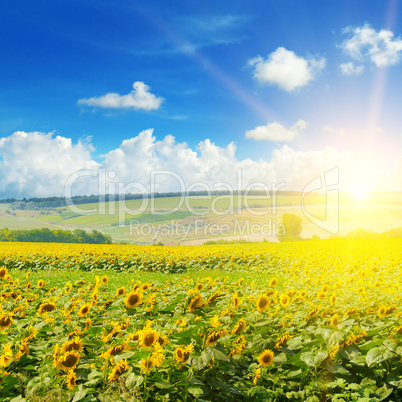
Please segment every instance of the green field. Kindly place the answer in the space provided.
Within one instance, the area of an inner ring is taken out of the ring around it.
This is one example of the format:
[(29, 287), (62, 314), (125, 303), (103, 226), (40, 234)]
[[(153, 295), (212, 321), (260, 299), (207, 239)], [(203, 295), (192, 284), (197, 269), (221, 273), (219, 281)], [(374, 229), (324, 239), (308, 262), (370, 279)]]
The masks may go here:
[[(12, 229), (25, 229), (42, 228), (71, 230), (78, 229), (91, 230), (95, 229), (111, 236), (114, 241), (142, 244), (152, 244), (158, 242), (168, 245), (185, 244), (200, 244), (206, 241), (219, 239), (234, 240), (242, 239), (254, 241), (277, 241), (273, 229), (280, 223), (283, 214), (290, 213), (299, 215), (302, 219), (303, 228), (302, 237), (317, 235), (324, 239), (332, 234), (325, 228), (316, 225), (322, 220), (334, 227), (339, 217), (339, 234), (344, 235), (357, 228), (381, 232), (402, 226), (402, 192), (375, 193), (365, 200), (357, 200), (347, 194), (340, 193), (339, 204), (333, 194), (327, 201), (324, 194), (308, 194), (305, 199), (305, 214), (301, 206), (301, 199), (300, 195), (286, 196), (278, 196), (273, 205), (273, 199), (261, 196), (217, 196), (205, 197), (197, 196), (181, 198), (175, 197), (148, 199), (144, 202), (140, 200), (77, 205), (78, 210), (72, 211), (67, 208), (58, 208), (54, 211), (35, 211), (21, 210), (9, 211), (9, 204), (0, 204), (0, 227)], [(260, 226), (269, 224), (270, 228), (261, 232), (251, 230), (252, 225)], [(228, 226), (227, 230), (211, 230), (211, 225), (216, 225), (220, 228)]]

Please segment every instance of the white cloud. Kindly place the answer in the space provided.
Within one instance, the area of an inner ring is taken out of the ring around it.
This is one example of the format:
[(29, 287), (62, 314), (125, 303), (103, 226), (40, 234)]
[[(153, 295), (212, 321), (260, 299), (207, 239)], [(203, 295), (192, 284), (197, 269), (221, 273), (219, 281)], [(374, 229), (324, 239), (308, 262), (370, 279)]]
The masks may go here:
[(343, 30), (344, 34), (349, 34), (349, 38), (344, 41), (340, 46), (346, 54), (353, 58), (353, 59), (361, 61), (368, 60), (375, 64), (378, 67), (383, 67), (396, 64), (400, 62), (402, 51), (402, 39), (398, 38), (394, 39), (394, 34), (391, 30), (383, 29), (377, 32), (369, 23), (362, 26), (355, 28), (348, 27)]
[(339, 69), (341, 70), (342, 74), (347, 75), (359, 75), (364, 71), (364, 67), (363, 65), (359, 65), (355, 66), (353, 62), (347, 62), (349, 63), (344, 63), (339, 65)]
[(328, 132), (336, 134), (342, 136), (346, 135), (347, 132), (345, 128), (339, 128), (339, 129), (332, 127), (328, 126), (324, 126), (323, 130), (324, 132)]
[(306, 59), (296, 55), (293, 51), (289, 51), (283, 47), (278, 47), (275, 51), (268, 55), (266, 60), (259, 56), (250, 60), (247, 64), (254, 67), (254, 78), (258, 80), (261, 84), (269, 84), (276, 85), (280, 88), (290, 92), (305, 86), (310, 82), (315, 79), (316, 74), (324, 68), (326, 63), (326, 58), (317, 59), (313, 58)]
[[(52, 133), (26, 132), (18, 131), (8, 137), (0, 138), (0, 194), (23, 197), (64, 195), (64, 183), (68, 177), (78, 170), (83, 169), (98, 169), (98, 164), (92, 160), (91, 155), (92, 147), (83, 143), (73, 144), (71, 139), (59, 136), (54, 137)], [(83, 185), (81, 188), (76, 188), (77, 192), (85, 192), (89, 190)]]
[(307, 122), (303, 120), (299, 120), (289, 129), (285, 128), (284, 126), (277, 122), (269, 123), (265, 126), (259, 126), (252, 130), (246, 132), (246, 138), (250, 138), (259, 141), (266, 141), (287, 142), (291, 141), (304, 130), (305, 130), (307, 126)]
[[(73, 144), (70, 139), (51, 134), (17, 132), (0, 140), (0, 198), (64, 195), (66, 182), (78, 172), (83, 170), (87, 177), (77, 177), (73, 186), (73, 194), (97, 194), (99, 190), (99, 181), (97, 177), (89, 177), (88, 170), (93, 174), (98, 174), (99, 168), (106, 172), (106, 192), (119, 192), (119, 183), (124, 187), (120, 192), (153, 192), (180, 191), (179, 180), (187, 191), (193, 183), (204, 183), (214, 189), (217, 183), (229, 183), (234, 189), (238, 189), (238, 180), (241, 175), (241, 188), (245, 189), (249, 185), (256, 182), (263, 182), (269, 187), (274, 183), (286, 182), (285, 190), (301, 190), (313, 179), (336, 167), (340, 168), (340, 186), (344, 189), (359, 180), (361, 173), (356, 173), (356, 167), (360, 164), (359, 159), (364, 162), (364, 172), (372, 185), (387, 186), (392, 189), (397, 189), (400, 184), (400, 175), (388, 171), (390, 179), (385, 180), (387, 172), (380, 160), (375, 164), (373, 157), (362, 159), (355, 153), (342, 153), (331, 147), (316, 151), (297, 151), (285, 145), (274, 150), (271, 156), (264, 160), (240, 159), (236, 158), (236, 147), (232, 142), (223, 148), (218, 146), (208, 139), (200, 142), (194, 150), (185, 143), (177, 143), (174, 136), (168, 135), (158, 142), (153, 134), (153, 129), (140, 132), (137, 136), (123, 141), (119, 147), (102, 156), (103, 160), (99, 164), (93, 160), (91, 147), (82, 143)], [(164, 171), (156, 176), (154, 186), (152, 182), (152, 173)], [(203, 189), (197, 186), (194, 190)]]
[(158, 109), (161, 105), (163, 101), (163, 97), (158, 97), (149, 92), (150, 87), (142, 82), (138, 81), (133, 84), (133, 89), (128, 95), (120, 95), (116, 93), (111, 93), (98, 97), (93, 97), (86, 99), (81, 99), (76, 102), (80, 105), (84, 105), (96, 107), (116, 109), (132, 109), (139, 110), (141, 109), (149, 111)]

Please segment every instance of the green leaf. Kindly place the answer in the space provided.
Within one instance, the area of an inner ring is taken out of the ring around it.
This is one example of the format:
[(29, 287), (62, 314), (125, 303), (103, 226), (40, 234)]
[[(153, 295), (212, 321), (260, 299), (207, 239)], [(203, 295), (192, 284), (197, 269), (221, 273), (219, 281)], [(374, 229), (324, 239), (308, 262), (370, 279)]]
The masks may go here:
[(230, 362), (230, 359), (226, 354), (219, 350), (215, 348), (211, 348), (212, 350), (213, 357), (218, 360), (220, 360)]
[(388, 350), (383, 347), (372, 348), (367, 354), (366, 357), (366, 361), (369, 367), (371, 367), (376, 364), (380, 363), (383, 361), (390, 359), (394, 356), (394, 355), (395, 354)]
[(188, 361), (189, 365), (194, 367), (198, 370), (202, 369), (208, 365), (212, 359), (212, 352), (211, 348), (208, 348), (203, 351), (200, 356), (190, 356), (190, 357)]
[(88, 391), (88, 389), (87, 388), (83, 388), (83, 385), (81, 385), (80, 384), (79, 389), (75, 394), (73, 399), (72, 402), (76, 402), (79, 401), (85, 397)]
[(198, 398), (203, 395), (203, 391), (202, 388), (191, 386), (188, 388), (188, 392), (195, 397)]
[(125, 383), (126, 387), (130, 389), (132, 388), (136, 388), (140, 386), (143, 383), (144, 379), (142, 376), (131, 373), (127, 378)]
[(155, 381), (155, 386), (161, 389), (165, 389), (170, 388), (174, 385), (162, 379), (161, 379), (156, 382)]
[(314, 354), (311, 352), (303, 352), (299, 358), (309, 366), (314, 367), (316, 366), (324, 360), (328, 355), (327, 351), (319, 350)]

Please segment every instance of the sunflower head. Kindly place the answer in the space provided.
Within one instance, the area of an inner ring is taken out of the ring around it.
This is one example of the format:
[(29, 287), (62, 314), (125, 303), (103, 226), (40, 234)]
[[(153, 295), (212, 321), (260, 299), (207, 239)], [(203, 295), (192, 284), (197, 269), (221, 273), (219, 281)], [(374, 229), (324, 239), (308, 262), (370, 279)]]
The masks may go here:
[(106, 276), (102, 276), (101, 279), (101, 283), (103, 284), (107, 284), (108, 282), (108, 277)]
[(78, 363), (80, 359), (80, 355), (78, 351), (71, 351), (64, 354), (58, 358), (57, 363), (57, 368), (62, 369), (67, 371), (70, 370), (74, 370)]
[(218, 331), (211, 333), (207, 338), (206, 343), (206, 347), (211, 346), (217, 343), (221, 338), (227, 334), (227, 332), (225, 331)]
[(7, 275), (8, 273), (8, 269), (4, 266), (0, 268), (0, 279), (4, 279)]
[(52, 312), (52, 311), (56, 310), (56, 304), (52, 302), (48, 301), (45, 301), (47, 302), (41, 304), (39, 308), (39, 313), (42, 315), (46, 313)]
[(45, 282), (41, 279), (39, 279), (37, 283), (37, 287), (40, 289), (44, 287), (45, 286)]
[(337, 325), (339, 321), (338, 316), (338, 314), (334, 314), (330, 321), (330, 323), (332, 326), (336, 326)]
[(83, 349), (82, 345), (82, 341), (80, 338), (76, 337), (71, 340), (65, 342), (62, 347), (62, 352), (65, 353), (72, 351), (82, 351)]
[(148, 291), (149, 285), (150, 284), (145, 283), (141, 286), (141, 290), (145, 292), (147, 289)]
[(201, 295), (200, 294), (196, 294), (191, 300), (188, 307), (188, 311), (190, 312), (194, 312), (197, 308), (201, 306), (203, 300)]
[(258, 358), (259, 364), (264, 367), (271, 365), (274, 361), (274, 352), (271, 350), (267, 349), (263, 351)]
[(0, 316), (0, 330), (2, 330), (10, 327), (13, 321), (12, 315), (11, 313), (7, 313), (5, 314)]
[(283, 307), (288, 307), (290, 303), (291, 299), (290, 298), (287, 294), (282, 294), (280, 297), (280, 302)]
[(128, 293), (124, 301), (126, 307), (129, 308), (133, 308), (141, 304), (142, 300), (142, 294), (139, 292), (132, 292)]
[(176, 361), (181, 364), (185, 363), (188, 359), (190, 355), (194, 348), (193, 349), (193, 345), (188, 345), (186, 346), (180, 346), (176, 348), (175, 353), (176, 357)]
[(277, 285), (278, 281), (275, 277), (273, 278), (272, 278), (269, 284), (270, 287), (273, 287)]
[(67, 388), (70, 390), (74, 390), (76, 386), (76, 381), (77, 379), (74, 371), (70, 369), (67, 375)]
[(140, 346), (146, 347), (150, 347), (155, 344), (158, 340), (159, 336), (158, 332), (154, 330), (149, 328), (149, 329), (142, 330), (140, 335), (139, 342)]
[(269, 306), (270, 302), (270, 300), (265, 294), (260, 296), (259, 295), (256, 306), (258, 311), (261, 313), (265, 311)]
[(83, 317), (88, 314), (90, 310), (91, 304), (87, 303), (84, 303), (81, 307), (78, 314), (81, 317)]
[(124, 286), (122, 287), (117, 289), (116, 294), (116, 296), (123, 296), (125, 293), (125, 288)]
[(108, 382), (110, 382), (118, 379), (129, 367), (127, 360), (121, 360), (113, 369), (111, 373), (109, 374), (108, 378)]

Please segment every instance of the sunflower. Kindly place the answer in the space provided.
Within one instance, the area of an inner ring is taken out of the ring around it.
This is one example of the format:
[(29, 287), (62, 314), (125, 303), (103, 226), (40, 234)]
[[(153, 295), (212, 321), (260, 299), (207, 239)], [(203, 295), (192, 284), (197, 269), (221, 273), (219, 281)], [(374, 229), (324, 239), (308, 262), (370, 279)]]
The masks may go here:
[(150, 347), (155, 344), (158, 340), (159, 336), (158, 332), (154, 330), (149, 328), (142, 331), (141, 332), (139, 340), (139, 345), (145, 347)]
[(24, 355), (29, 353), (29, 348), (26, 340), (22, 340), (20, 343), (18, 352), (17, 353), (14, 357), (14, 360), (17, 361)]
[(232, 329), (232, 334), (238, 334), (246, 329), (246, 321), (244, 319), (240, 319), (237, 323), (233, 330)]
[(106, 276), (102, 276), (101, 281), (101, 283), (105, 285), (106, 284), (108, 283), (108, 277)]
[(261, 368), (258, 368), (256, 371), (253, 381), (253, 384), (256, 385), (257, 385), (258, 381), (261, 376)]
[(12, 353), (11, 346), (8, 344), (3, 344), (3, 348), (4, 350), (2, 355), (0, 355), (0, 367), (5, 367), (11, 362), (12, 358)]
[(80, 355), (79, 352), (75, 351), (70, 351), (58, 358), (57, 363), (57, 368), (65, 370), (74, 370), (77, 365), (80, 359)]
[(4, 266), (0, 268), (0, 279), (2, 279), (6, 277), (8, 273), (8, 269)]
[(153, 358), (151, 357), (146, 359), (141, 359), (140, 364), (141, 372), (145, 374), (149, 373), (155, 365), (155, 362)]
[(269, 306), (270, 302), (270, 299), (265, 295), (260, 295), (258, 299), (256, 304), (257, 310), (261, 313), (265, 311)]
[(337, 294), (333, 293), (330, 298), (330, 302), (331, 306), (334, 306), (336, 302), (336, 295)]
[(117, 298), (119, 296), (123, 296), (125, 293), (125, 288), (124, 286), (122, 287), (117, 289), (116, 294)]
[(258, 358), (258, 360), (261, 366), (265, 367), (270, 365), (273, 364), (274, 360), (274, 352), (271, 350), (267, 349), (263, 351)]
[(109, 374), (108, 378), (108, 382), (110, 382), (118, 379), (129, 367), (129, 365), (126, 359), (125, 360), (121, 360), (113, 369), (111, 373)]
[(138, 292), (129, 292), (124, 300), (124, 301), (126, 308), (133, 308), (141, 304), (142, 298), (142, 294)]
[(84, 303), (80, 308), (78, 315), (81, 317), (83, 317), (88, 314), (90, 310), (91, 304), (87, 303)]
[(239, 306), (240, 300), (237, 292), (236, 291), (233, 295), (233, 300), (234, 308), (237, 308)]
[(146, 283), (144, 283), (141, 287), (141, 289), (144, 293), (150, 286), (150, 285)]
[(74, 371), (70, 369), (67, 375), (67, 388), (70, 390), (74, 390), (76, 386), (76, 381), (77, 379)]
[(272, 278), (269, 284), (270, 287), (275, 287), (277, 285), (278, 281), (275, 277), (273, 278)]
[(29, 289), (32, 287), (32, 284), (29, 280), (26, 284), (26, 288)]
[(332, 326), (336, 326), (337, 325), (339, 321), (338, 316), (338, 314), (334, 314), (330, 321), (330, 323)]
[(206, 347), (211, 346), (217, 343), (221, 337), (225, 336), (228, 333), (225, 331), (218, 331), (211, 333), (207, 338), (206, 343)]
[(10, 327), (13, 321), (12, 315), (11, 313), (7, 313), (1, 316), (0, 317), (0, 330), (2, 330)]
[(383, 306), (382, 305), (379, 309), (378, 313), (378, 317), (382, 318), (386, 316), (387, 314), (387, 307)]
[(75, 338), (69, 341), (64, 342), (63, 346), (62, 347), (62, 352), (65, 353), (72, 351), (82, 351), (83, 349), (82, 345), (82, 341), (80, 338), (76, 337)]
[(196, 294), (191, 300), (188, 307), (188, 311), (190, 312), (194, 312), (197, 308), (201, 306), (203, 300), (201, 295), (200, 294)]
[(39, 279), (37, 283), (37, 287), (40, 289), (44, 287), (45, 286), (45, 282), (41, 279)]
[(41, 315), (47, 313), (51, 312), (55, 310), (56, 310), (56, 304), (52, 302), (48, 301), (45, 301), (45, 303), (42, 303), (39, 308), (39, 312)]
[(289, 296), (286, 294), (282, 294), (280, 297), (280, 302), (282, 306), (286, 308), (287, 307), (289, 306), (291, 300)]
[(193, 345), (188, 345), (186, 346), (180, 346), (176, 348), (175, 353), (177, 362), (181, 364), (185, 363), (188, 359), (190, 355), (194, 348)]
[(67, 282), (64, 287), (64, 291), (66, 294), (70, 293), (72, 289), (72, 285), (71, 282)]

